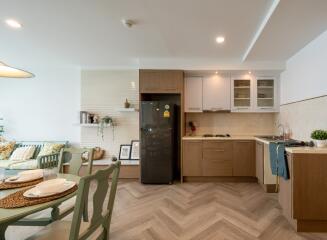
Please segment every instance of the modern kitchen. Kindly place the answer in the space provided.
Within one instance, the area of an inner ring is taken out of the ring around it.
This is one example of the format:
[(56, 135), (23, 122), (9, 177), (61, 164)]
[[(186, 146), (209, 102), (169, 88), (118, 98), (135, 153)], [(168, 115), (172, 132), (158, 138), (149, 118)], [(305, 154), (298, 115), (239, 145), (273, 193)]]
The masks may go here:
[[(258, 183), (266, 193), (270, 193), (276, 196), (281, 207), (284, 215), (295, 229), (300, 232), (327, 231), (327, 211), (325, 203), (326, 193), (320, 190), (326, 188), (327, 176), (327, 148), (319, 147), (310, 139), (293, 139), (291, 126), (280, 121), (280, 71), (223, 71), (145, 70), (141, 69), (139, 73), (140, 95), (140, 122), (142, 126), (140, 131), (141, 147), (141, 182), (147, 184), (173, 184), (195, 182), (251, 182)], [(165, 121), (172, 121), (165, 131)], [(179, 134), (172, 133), (179, 130)], [(176, 105), (175, 110), (171, 105)]]

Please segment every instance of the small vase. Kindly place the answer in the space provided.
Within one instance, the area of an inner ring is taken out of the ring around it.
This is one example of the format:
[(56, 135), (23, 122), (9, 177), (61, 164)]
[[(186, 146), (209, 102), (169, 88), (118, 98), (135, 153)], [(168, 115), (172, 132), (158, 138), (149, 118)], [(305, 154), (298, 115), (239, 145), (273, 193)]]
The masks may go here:
[(315, 142), (316, 147), (321, 148), (323, 148), (327, 146), (327, 140), (314, 140)]
[(129, 104), (128, 100), (127, 98), (124, 104), (124, 107), (127, 108), (131, 107), (130, 106), (130, 102)]

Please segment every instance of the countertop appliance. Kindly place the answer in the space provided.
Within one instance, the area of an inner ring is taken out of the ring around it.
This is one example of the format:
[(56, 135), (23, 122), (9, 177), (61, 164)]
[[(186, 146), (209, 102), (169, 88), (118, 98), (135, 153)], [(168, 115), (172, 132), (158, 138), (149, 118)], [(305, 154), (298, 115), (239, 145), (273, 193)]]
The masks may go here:
[(175, 105), (165, 101), (142, 101), (140, 111), (140, 129), (141, 151), (141, 182), (151, 184), (172, 184), (174, 177), (174, 164), (177, 159), (177, 133), (176, 129), (177, 123), (175, 113)]

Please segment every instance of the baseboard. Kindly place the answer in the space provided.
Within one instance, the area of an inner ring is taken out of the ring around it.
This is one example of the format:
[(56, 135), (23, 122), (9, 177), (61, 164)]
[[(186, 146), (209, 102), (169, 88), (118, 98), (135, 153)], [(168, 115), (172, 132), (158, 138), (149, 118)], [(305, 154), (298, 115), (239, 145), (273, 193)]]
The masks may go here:
[(297, 220), (297, 232), (327, 232), (327, 221), (319, 220), (318, 221), (312, 220)]
[(257, 178), (253, 177), (228, 177), (218, 176), (220, 177), (212, 176), (200, 176), (194, 177), (188, 176), (184, 176), (183, 178), (183, 182), (257, 182)]

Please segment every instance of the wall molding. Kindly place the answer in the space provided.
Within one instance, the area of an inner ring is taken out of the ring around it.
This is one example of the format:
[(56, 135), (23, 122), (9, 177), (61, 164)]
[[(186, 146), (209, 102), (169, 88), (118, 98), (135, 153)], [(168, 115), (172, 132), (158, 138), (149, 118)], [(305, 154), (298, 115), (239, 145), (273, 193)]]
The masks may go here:
[(285, 106), (297, 103), (308, 101), (317, 99), (327, 97), (327, 95), (323, 95), (319, 96), (310, 98), (308, 98), (301, 100), (291, 102), (282, 104), (280, 104), (281, 108), (283, 106)]

